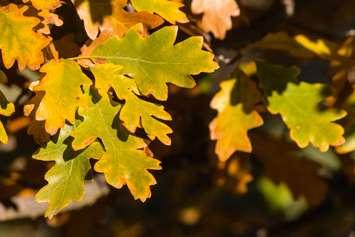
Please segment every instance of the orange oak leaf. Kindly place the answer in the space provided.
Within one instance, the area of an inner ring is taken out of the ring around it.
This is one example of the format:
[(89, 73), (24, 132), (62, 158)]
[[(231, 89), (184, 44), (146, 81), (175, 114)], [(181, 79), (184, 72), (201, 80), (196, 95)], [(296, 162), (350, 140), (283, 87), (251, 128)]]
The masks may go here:
[(191, 5), (191, 9), (194, 14), (204, 14), (200, 23), (200, 27), (207, 32), (212, 32), (215, 37), (219, 39), (224, 39), (227, 31), (232, 28), (232, 22), (231, 17), (235, 17), (240, 15), (240, 10), (235, 0), (193, 0)]
[(261, 126), (263, 123), (261, 116), (254, 110), (254, 106), (260, 101), (261, 96), (254, 82), (245, 76), (241, 76), (235, 79), (228, 80), (221, 83), (221, 90), (216, 94), (211, 103), (211, 107), (218, 110), (218, 115), (210, 124), (210, 132), (212, 140), (217, 140), (215, 151), (220, 161), (226, 161), (236, 151), (251, 152), (252, 148), (247, 132), (251, 129)]
[[(154, 28), (162, 24), (163, 22), (162, 18), (156, 15), (149, 13), (145, 11), (137, 12), (128, 12), (124, 10), (124, 9), (127, 4), (127, 0), (117, 0), (110, 3), (103, 1), (95, 1), (97, 2), (89, 1), (83, 1), (77, 6), (77, 10), (80, 17), (84, 22), (84, 26), (87, 33), (89, 37), (93, 40), (97, 37), (99, 30), (103, 32), (116, 35), (120, 37), (131, 27), (139, 23), (142, 23), (149, 28)], [(99, 11), (98, 15), (102, 15), (102, 19), (95, 19), (91, 13), (93, 8), (95, 11)]]

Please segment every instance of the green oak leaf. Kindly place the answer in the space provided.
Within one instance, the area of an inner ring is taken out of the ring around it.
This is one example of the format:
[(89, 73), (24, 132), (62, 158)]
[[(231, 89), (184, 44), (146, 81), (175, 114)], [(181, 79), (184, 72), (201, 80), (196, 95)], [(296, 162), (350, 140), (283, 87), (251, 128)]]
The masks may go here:
[[(101, 95), (106, 95), (110, 88), (114, 90), (119, 99), (125, 101), (120, 112), (119, 116), (122, 121), (124, 126), (131, 132), (134, 133), (138, 127), (144, 128), (144, 129), (150, 139), (154, 140), (156, 137), (165, 144), (170, 145), (171, 141), (167, 134), (172, 133), (172, 129), (160, 120), (170, 120), (172, 119), (169, 113), (165, 111), (163, 106), (150, 102), (146, 101), (139, 97), (140, 95), (139, 91), (134, 80), (123, 75), (122, 74), (122, 66), (109, 63), (107, 64), (98, 64), (90, 69), (95, 77), (95, 86)], [(109, 74), (106, 72), (112, 72)]]
[(92, 145), (95, 140), (100, 139), (104, 147), (105, 151), (103, 155), (94, 166), (95, 170), (99, 172), (103, 172), (108, 183), (117, 188), (121, 188), (126, 183), (135, 199), (139, 199), (144, 201), (151, 196), (150, 187), (156, 183), (155, 179), (147, 170), (157, 170), (161, 169), (159, 161), (147, 155), (144, 150), (147, 146), (143, 139), (127, 133), (122, 128), (118, 127), (117, 114), (120, 106), (113, 106), (107, 97), (103, 97), (95, 104), (89, 102), (87, 107), (83, 107), (79, 108), (79, 114), (85, 119), (73, 131), (71, 135), (74, 139), (72, 143), (73, 150), (80, 150)]
[(143, 95), (147, 95), (151, 94), (159, 100), (166, 100), (168, 96), (168, 92), (167, 83), (171, 83), (181, 87), (191, 88), (196, 85), (191, 75), (196, 75), (202, 72), (212, 72), (219, 67), (213, 60), (213, 54), (202, 50), (203, 37), (192, 37), (174, 45), (177, 34), (177, 26), (165, 27), (157, 31), (147, 38), (141, 36), (136, 27), (131, 28), (123, 38), (113, 37), (95, 43), (85, 51), (83, 57), (92, 59), (97, 61), (104, 60), (111, 63), (123, 66), (122, 73), (129, 75), (135, 80), (139, 90)]
[(267, 96), (268, 110), (274, 114), (280, 114), (283, 120), (290, 130), (290, 137), (302, 148), (306, 147), (310, 143), (317, 147), (322, 151), (327, 151), (330, 145), (336, 146), (342, 144), (344, 140), (343, 136), (344, 130), (341, 126), (333, 122), (346, 116), (346, 112), (342, 110), (339, 111), (331, 108), (320, 108), (321, 104), (326, 99), (324, 94), (328, 88), (326, 85), (319, 83), (312, 84), (304, 82), (297, 82), (297, 77), (299, 73), (298, 69), (294, 67), (285, 67), (277, 65), (259, 64), (257, 74), (260, 79), (262, 87)]
[[(14, 112), (15, 111), (15, 107), (14, 104), (9, 102), (6, 98), (4, 94), (0, 91), (0, 115), (2, 115), (7, 117), (11, 116)], [(1, 142), (5, 144), (8, 142), (8, 137), (5, 129), (4, 126), (0, 120), (0, 142)]]
[(91, 158), (99, 159), (103, 155), (103, 150), (100, 144), (96, 142), (85, 150), (76, 152), (72, 151), (68, 142), (68, 138), (72, 130), (72, 126), (65, 125), (61, 130), (57, 142), (49, 142), (45, 148), (41, 148), (39, 152), (32, 157), (35, 159), (45, 161), (55, 161), (54, 166), (46, 173), (45, 178), (47, 180), (48, 184), (41, 188), (36, 195), (36, 200), (39, 202), (48, 202), (48, 207), (45, 213), (45, 216), (50, 218), (55, 215), (61, 210), (74, 201), (78, 201), (82, 198), (84, 190), (84, 185), (85, 177), (91, 167), (89, 160)]

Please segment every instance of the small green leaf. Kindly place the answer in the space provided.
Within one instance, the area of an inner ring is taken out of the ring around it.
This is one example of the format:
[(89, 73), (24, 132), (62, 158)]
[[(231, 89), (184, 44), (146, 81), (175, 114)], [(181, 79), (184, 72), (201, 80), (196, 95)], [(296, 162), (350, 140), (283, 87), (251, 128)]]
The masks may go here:
[(317, 147), (322, 151), (327, 151), (330, 145), (336, 146), (341, 144), (345, 141), (343, 136), (344, 130), (341, 126), (333, 122), (346, 116), (346, 112), (342, 110), (339, 111), (331, 108), (320, 108), (321, 104), (326, 99), (324, 94), (328, 89), (326, 85), (318, 83), (312, 84), (304, 82), (297, 83), (297, 76), (299, 72), (297, 68), (293, 67), (289, 68), (276, 65), (259, 64), (257, 73), (261, 81), (261, 85), (267, 95), (268, 109), (272, 114), (280, 114), (283, 120), (290, 130), (290, 137), (297, 143), (299, 147), (304, 148), (310, 143)]
[(36, 195), (36, 200), (39, 202), (48, 202), (48, 207), (46, 211), (45, 216), (50, 218), (55, 215), (61, 210), (74, 201), (78, 201), (82, 198), (84, 190), (84, 183), (85, 177), (91, 167), (90, 165), (89, 158), (95, 158), (97, 159), (101, 157), (103, 153), (103, 149), (99, 143), (94, 143), (87, 150), (76, 152), (72, 151), (68, 142), (68, 138), (72, 129), (73, 128), (67, 125), (61, 129), (57, 142), (49, 142), (45, 148), (41, 148), (39, 152), (32, 157), (35, 159), (45, 161), (55, 161), (55, 165), (46, 173), (45, 178), (48, 182), (47, 186), (42, 187)]

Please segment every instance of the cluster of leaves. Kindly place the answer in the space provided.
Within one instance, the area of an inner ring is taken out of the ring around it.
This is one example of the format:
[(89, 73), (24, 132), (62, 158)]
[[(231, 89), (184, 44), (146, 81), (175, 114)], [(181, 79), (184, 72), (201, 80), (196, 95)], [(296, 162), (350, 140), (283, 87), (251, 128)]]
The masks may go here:
[[(219, 67), (201, 36), (193, 36), (176, 43), (179, 26), (189, 34), (192, 30), (182, 24), (194, 19), (201, 34), (211, 33), (216, 39), (223, 40), (232, 26), (232, 19), (242, 14), (236, 0), (193, 0), (186, 4), (179, 0), (108, 0), (102, 1), (80, 0), (21, 0), (15, 4), (7, 1), (0, 1), (0, 44), (3, 66), (9, 70), (17, 65), (19, 71), (29, 70), (39, 72), (42, 77), (27, 86), (34, 96), (25, 104), (23, 114), (30, 119), (27, 132), (43, 147), (33, 155), (34, 159), (54, 163), (45, 176), (47, 184), (37, 192), (36, 201), (49, 203), (46, 216), (51, 217), (74, 201), (78, 201), (83, 197), (85, 181), (91, 172), (103, 173), (107, 183), (116, 188), (127, 186), (134, 198), (144, 201), (151, 196), (150, 186), (157, 182), (149, 170), (161, 170), (160, 162), (149, 148), (150, 142), (156, 140), (170, 146), (172, 129), (168, 124), (173, 118), (165, 109), (163, 104), (168, 98), (168, 84), (190, 89), (195, 86), (194, 75), (213, 72)], [(297, 152), (313, 146), (322, 154), (332, 148), (339, 154), (345, 154), (355, 151), (355, 91), (352, 84), (353, 78), (355, 39), (351, 35), (342, 42), (331, 42), (324, 39), (314, 39), (302, 34), (296, 35), (280, 32), (270, 34), (240, 50), (234, 69), (229, 78), (220, 83), (220, 89), (211, 100), (211, 108), (217, 111), (217, 115), (210, 123), (210, 139), (216, 141), (215, 152), (221, 165), (235, 181), (235, 188), (238, 193), (246, 193), (248, 184), (253, 178), (248, 163), (243, 157), (247, 154), (258, 156), (264, 165), (265, 173), (277, 181), (281, 181), (283, 167), (290, 165), (289, 171), (296, 176), (301, 168), (320, 193), (326, 193), (326, 185), (315, 176), (315, 169), (312, 165), (304, 164), (297, 158)], [(65, 57), (53, 40), (52, 27), (61, 28), (66, 21), (59, 13), (59, 9), (69, 5), (75, 10), (87, 37), (79, 55)], [(327, 61), (329, 80), (304, 79), (302, 65), (313, 60)], [(276, 118), (278, 123), (286, 126), (286, 136), (281, 138), (276, 136), (262, 137), (257, 132), (250, 137), (249, 131), (263, 131), (271, 118)], [(0, 92), (1, 116), (11, 116), (15, 111), (15, 106)], [(318, 203), (319, 199), (310, 186), (305, 185), (307, 202), (311, 204)], [(273, 186), (263, 179), (266, 194), (271, 190), (283, 190), (283, 186)], [(0, 142), (7, 143), (7, 137), (4, 126), (0, 122)], [(290, 179), (288, 184), (296, 195), (300, 194), (298, 184)], [(270, 57), (274, 53), (288, 59), (283, 62)]]
[[(277, 174), (283, 170), (293, 172), (291, 167), (303, 167), (302, 162), (298, 159), (296, 153), (316, 148), (319, 155), (325, 154), (331, 148), (340, 155), (349, 154), (355, 151), (354, 140), (354, 101), (355, 89), (352, 83), (352, 72), (354, 64), (354, 36), (349, 36), (342, 42), (332, 42), (321, 38), (315, 39), (302, 34), (291, 36), (284, 32), (269, 34), (260, 40), (245, 47), (236, 63), (236, 69), (229, 79), (220, 83), (221, 90), (214, 96), (210, 106), (219, 112), (210, 124), (210, 138), (216, 141), (215, 152), (221, 162), (229, 161), (233, 155), (239, 157), (244, 153), (254, 154), (260, 158), (264, 165), (266, 174), (278, 182), (285, 182), (284, 178), (291, 175), (281, 174), (281, 180)], [(273, 117), (282, 119), (278, 122), (287, 126), (287, 135), (276, 135), (269, 131), (271, 137), (263, 139), (275, 139), (269, 143), (254, 134), (251, 140), (248, 135), (249, 131), (265, 130), (264, 121), (269, 122)], [(326, 74), (323, 78), (310, 78), (306, 73), (302, 76), (301, 66), (315, 60), (321, 60), (329, 65), (328, 69), (329, 81)], [(296, 198), (304, 196), (311, 206), (318, 205), (320, 198), (303, 184), (302, 188), (304, 192), (300, 192), (300, 187), (295, 187), (290, 180), (286, 180)], [(241, 176), (248, 180), (241, 179), (237, 182), (245, 187), (251, 180), (250, 171)], [(267, 58), (265, 55), (275, 53), (287, 59), (285, 63), (281, 63), (271, 57)], [(324, 184), (317, 182), (319, 194), (325, 192)], [(285, 160), (284, 162), (278, 161), (276, 157), (282, 155)], [(290, 141), (294, 142), (299, 148), (291, 147)], [(310, 169), (309, 178), (314, 175), (314, 170)], [(231, 159), (230, 167), (236, 159)], [(304, 167), (303, 172), (308, 168)]]
[[(289, 130), (289, 136), (300, 148), (304, 148), (311, 144), (316, 147), (322, 152), (326, 152), (330, 146), (335, 146), (339, 154), (353, 151), (355, 147), (352, 147), (352, 132), (348, 132), (345, 139), (344, 134), (344, 127), (334, 122), (343, 118), (347, 115), (352, 116), (353, 111), (352, 107), (354, 94), (353, 89), (340, 103), (338, 98), (341, 91), (350, 87), (348, 78), (352, 65), (350, 60), (353, 56), (353, 37), (348, 38), (345, 42), (340, 45), (320, 39), (313, 41), (302, 34), (291, 37), (282, 32), (268, 35), (260, 41), (248, 46), (242, 53), (247, 55), (256, 50), (274, 50), (287, 54), (300, 60), (310, 60), (316, 57), (329, 61), (329, 65), (335, 65), (329, 68), (332, 79), (330, 83), (314, 83), (300, 80), (300, 69), (296, 66), (287, 66), (279, 64), (271, 64), (257, 58), (251, 59), (246, 57), (241, 59), (233, 79), (221, 82), (221, 91), (216, 94), (211, 103), (211, 107), (218, 111), (218, 116), (210, 123), (211, 138), (217, 140), (216, 153), (221, 161), (226, 161), (235, 151), (252, 152), (251, 143), (247, 135), (248, 130), (259, 127), (264, 123), (260, 113), (270, 112), (272, 114), (279, 114)], [(340, 86), (335, 84), (340, 80), (344, 80)], [(239, 139), (235, 139), (235, 134), (238, 134)]]
[[(105, 174), (106, 182), (117, 188), (127, 185), (134, 198), (144, 201), (151, 196), (150, 186), (156, 183), (154, 177), (147, 171), (161, 169), (159, 160), (154, 159), (148, 147), (149, 141), (156, 139), (167, 145), (172, 144), (169, 135), (173, 130), (164, 122), (171, 120), (171, 116), (160, 102), (168, 99), (167, 83), (189, 88), (196, 84), (191, 76), (204, 72), (213, 72), (217, 67), (212, 54), (202, 50), (203, 39), (199, 37), (192, 37), (176, 44), (177, 26), (166, 26), (148, 36), (147, 28), (155, 28), (161, 25), (165, 20), (172, 24), (187, 21), (186, 15), (179, 9), (183, 4), (169, 0), (151, 1), (132, 0), (129, 4), (127, 0), (103, 1), (74, 1), (79, 16), (83, 19), (90, 41), (77, 58), (59, 58), (51, 38), (50, 25), (59, 26), (64, 22), (53, 12), (63, 4), (72, 4), (58, 0), (44, 1), (31, 0), (17, 5), (9, 3), (0, 8), (0, 26), (2, 30), (0, 44), (4, 66), (9, 69), (16, 61), (20, 71), (27, 68), (43, 73), (43, 78), (32, 83), (29, 88), (36, 94), (24, 108), (24, 114), (34, 118), (29, 126), (28, 131), (38, 141), (45, 141), (44, 147), (32, 157), (36, 159), (56, 162), (44, 178), (49, 182), (37, 194), (36, 199), (40, 202), (48, 202), (47, 216), (52, 217), (71, 202), (80, 200), (83, 194), (85, 177), (91, 168), (90, 158), (96, 159), (94, 170)], [(1, 115), (8, 116), (14, 111), (14, 106), (2, 97)], [(113, 14), (104, 17), (101, 22), (96, 22), (92, 12), (100, 14), (100, 10), (104, 11), (109, 7)], [(1, 130), (1, 141), (7, 143), (7, 137), (2, 125)], [(137, 135), (137, 129), (142, 129), (146, 137)], [(125, 11), (126, 6), (133, 7), (131, 11)]]

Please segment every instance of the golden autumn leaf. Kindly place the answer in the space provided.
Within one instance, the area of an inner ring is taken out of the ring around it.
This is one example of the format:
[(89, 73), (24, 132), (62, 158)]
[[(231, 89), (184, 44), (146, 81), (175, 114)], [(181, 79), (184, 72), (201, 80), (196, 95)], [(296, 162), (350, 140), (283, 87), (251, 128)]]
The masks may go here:
[(206, 32), (212, 32), (215, 37), (219, 39), (224, 39), (227, 31), (232, 28), (232, 22), (231, 17), (235, 17), (240, 15), (240, 10), (235, 0), (193, 0), (191, 5), (191, 9), (194, 14), (203, 14), (202, 20), (200, 23), (201, 28)]
[(3, 62), (6, 68), (11, 68), (17, 59), (19, 69), (22, 70), (26, 67), (35, 70), (39, 69), (40, 65), (44, 62), (44, 57), (41, 49), (45, 48), (49, 44), (50, 40), (41, 34), (37, 33), (32, 29), (40, 23), (39, 18), (24, 16), (23, 14), (28, 8), (27, 6), (20, 8), (13, 4), (10, 4), (4, 7), (0, 7), (0, 47), (3, 58)]
[(261, 96), (256, 87), (255, 83), (245, 76), (242, 75), (235, 79), (228, 80), (221, 83), (221, 90), (216, 94), (211, 103), (211, 107), (218, 111), (218, 115), (210, 124), (210, 132), (212, 140), (217, 140), (215, 151), (220, 161), (226, 161), (235, 151), (252, 152), (252, 147), (248, 135), (248, 130), (261, 126), (263, 123), (261, 116), (255, 111), (254, 107), (260, 100)]
[[(136, 84), (134, 80), (123, 75), (122, 72), (122, 67), (118, 65), (108, 63), (106, 64), (98, 64), (90, 69), (95, 77), (95, 86), (98, 90), (100, 95), (105, 96), (111, 88), (114, 90), (118, 98), (125, 101), (120, 112), (119, 116), (123, 123), (123, 124), (129, 131), (134, 133), (139, 126), (144, 129), (150, 139), (153, 140), (157, 138), (163, 143), (167, 145), (171, 145), (171, 140), (168, 135), (173, 132), (171, 128), (163, 122), (172, 119), (170, 114), (164, 110), (164, 106), (151, 102), (142, 99)], [(111, 71), (112, 75), (107, 73)]]
[(160, 165), (160, 161), (148, 156), (144, 150), (147, 146), (143, 139), (133, 135), (129, 134), (118, 125), (116, 118), (120, 106), (116, 106), (112, 105), (108, 97), (103, 97), (95, 104), (89, 100), (86, 107), (79, 107), (79, 114), (83, 117), (83, 121), (74, 129), (71, 135), (74, 139), (72, 143), (73, 150), (89, 149), (94, 144), (97, 137), (102, 141), (105, 151), (94, 167), (96, 171), (104, 173), (107, 182), (116, 188), (120, 188), (124, 185), (127, 185), (134, 198), (144, 201), (151, 196), (150, 186), (156, 184), (156, 180), (148, 170), (157, 170), (161, 169)]
[(47, 132), (52, 135), (56, 133), (58, 129), (63, 127), (66, 121), (74, 124), (76, 110), (78, 109), (80, 102), (80, 96), (82, 92), (81, 86), (91, 86), (91, 80), (81, 71), (80, 67), (76, 62), (64, 59), (56, 61), (52, 60), (41, 68), (41, 72), (46, 74), (44, 78), (40, 82), (33, 90), (37, 92), (44, 92), (44, 95), (38, 106), (35, 117), (37, 121), (41, 121), (45, 120), (45, 127)]

